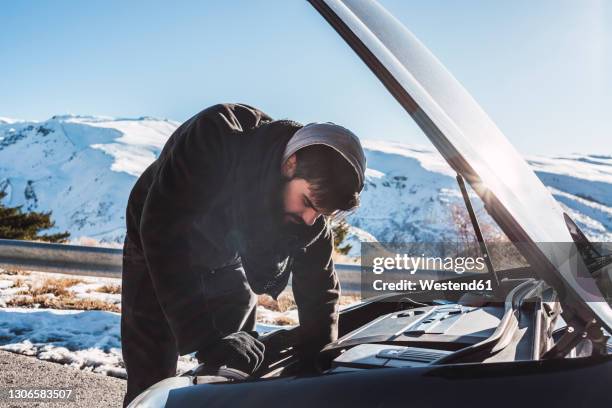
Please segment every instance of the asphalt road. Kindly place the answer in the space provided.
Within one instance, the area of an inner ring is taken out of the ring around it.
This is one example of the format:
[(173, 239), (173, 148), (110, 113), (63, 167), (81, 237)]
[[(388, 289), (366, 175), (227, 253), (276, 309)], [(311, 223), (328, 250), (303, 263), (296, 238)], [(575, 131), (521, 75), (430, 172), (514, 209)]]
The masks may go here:
[(125, 380), (92, 373), (59, 364), (39, 360), (35, 358), (8, 352), (0, 351), (0, 386), (3, 390), (2, 396), (7, 395), (6, 388), (56, 388), (73, 389), (75, 401), (53, 402), (12, 402), (3, 397), (0, 401), (0, 407), (61, 407), (74, 408), (121, 407), (126, 387)]

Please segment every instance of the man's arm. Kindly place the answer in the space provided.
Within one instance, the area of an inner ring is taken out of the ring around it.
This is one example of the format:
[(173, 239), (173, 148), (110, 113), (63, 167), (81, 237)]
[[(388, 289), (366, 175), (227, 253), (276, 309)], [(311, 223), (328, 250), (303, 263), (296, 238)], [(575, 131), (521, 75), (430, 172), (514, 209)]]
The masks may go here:
[(292, 287), (299, 314), (301, 338), (308, 340), (300, 346), (300, 353), (302, 357), (309, 358), (313, 356), (324, 346), (328, 343), (336, 340), (338, 336), (338, 302), (340, 294), (340, 287), (332, 258), (333, 242), (333, 233), (327, 221), (325, 228), (316, 240), (306, 248), (305, 252), (295, 257), (292, 279)]
[(213, 252), (221, 237), (210, 236), (211, 218), (215, 216), (211, 210), (222, 197), (224, 158), (227, 154), (226, 140), (228, 132), (244, 126), (249, 120), (238, 120), (245, 117), (255, 123), (261, 118), (261, 112), (241, 106), (215, 105), (195, 117), (179, 128), (162, 155), (159, 168), (150, 187), (143, 209), (140, 226), (140, 234), (144, 253), (157, 298), (175, 337), (180, 355), (200, 350), (204, 345), (219, 339), (227, 334), (219, 332), (214, 325), (206, 305), (201, 275), (208, 267), (207, 254)]

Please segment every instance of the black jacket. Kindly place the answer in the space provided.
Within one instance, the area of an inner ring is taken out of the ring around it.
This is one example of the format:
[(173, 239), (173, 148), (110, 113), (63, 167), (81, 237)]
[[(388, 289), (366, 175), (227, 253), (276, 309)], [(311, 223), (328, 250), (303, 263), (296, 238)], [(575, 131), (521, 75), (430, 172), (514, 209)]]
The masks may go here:
[(130, 194), (127, 210), (127, 235), (144, 253), (157, 297), (175, 337), (180, 355), (200, 350), (213, 341), (227, 334), (216, 332), (201, 295), (201, 273), (241, 261), (252, 290), (257, 293), (267, 293), (275, 297), (284, 289), (292, 272), (292, 287), (298, 308), (300, 327), (308, 341), (302, 350), (313, 352), (337, 338), (339, 284), (331, 257), (333, 236), (327, 219), (321, 216), (313, 226), (282, 223), (282, 179), (280, 168), (284, 148), (291, 137), (302, 125), (288, 120), (274, 120), (260, 110), (244, 104), (218, 104), (205, 109), (184, 123), (171, 135), (158, 158), (141, 175)]

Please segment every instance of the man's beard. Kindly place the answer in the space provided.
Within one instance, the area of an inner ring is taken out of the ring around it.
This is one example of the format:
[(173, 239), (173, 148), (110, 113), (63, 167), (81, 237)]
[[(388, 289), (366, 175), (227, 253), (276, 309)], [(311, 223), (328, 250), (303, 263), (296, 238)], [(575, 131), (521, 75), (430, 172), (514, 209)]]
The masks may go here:
[(252, 214), (245, 222), (248, 226), (245, 232), (251, 241), (257, 241), (256, 246), (269, 249), (284, 245), (292, 237), (298, 237), (304, 234), (304, 230), (309, 228), (297, 214), (285, 211), (285, 204), (284, 197), (288, 184), (295, 178), (282, 175), (276, 183), (276, 188), (269, 190), (268, 193), (273, 195), (267, 197), (265, 205), (259, 207), (257, 212)]
[(289, 226), (305, 224), (302, 218), (297, 214), (285, 211), (285, 203), (284, 199), (285, 195), (289, 182), (295, 179), (295, 177), (288, 177), (283, 175), (281, 176), (282, 184), (280, 190), (280, 200), (282, 204), (282, 224), (285, 226)]

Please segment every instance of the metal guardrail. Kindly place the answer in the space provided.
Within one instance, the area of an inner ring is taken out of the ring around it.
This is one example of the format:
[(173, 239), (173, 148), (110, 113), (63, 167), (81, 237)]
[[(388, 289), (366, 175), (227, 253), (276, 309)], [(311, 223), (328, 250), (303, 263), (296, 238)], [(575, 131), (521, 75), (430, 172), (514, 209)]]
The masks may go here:
[(113, 277), (117, 278), (121, 277), (122, 263), (122, 249), (91, 247), (25, 241), (0, 239), (0, 267), (7, 268), (12, 268), (77, 275)]
[[(104, 248), (14, 240), (0, 239), (0, 267), (11, 268), (76, 275), (99, 276), (105, 277), (120, 278), (122, 269), (122, 249)], [(337, 273), (344, 289), (349, 292), (358, 291), (360, 282), (360, 265), (336, 264)]]
[[(27, 270), (75, 275), (97, 276), (115, 278), (121, 278), (122, 268), (122, 249), (56, 244), (27, 241), (0, 239), (0, 268), (15, 268)], [(361, 294), (361, 264), (335, 264), (336, 271), (344, 294)], [(419, 272), (421, 279), (442, 279), (454, 276), (450, 271), (424, 270)], [(395, 272), (391, 271), (386, 273), (387, 277), (399, 273), (395, 280), (402, 278), (402, 272)]]

